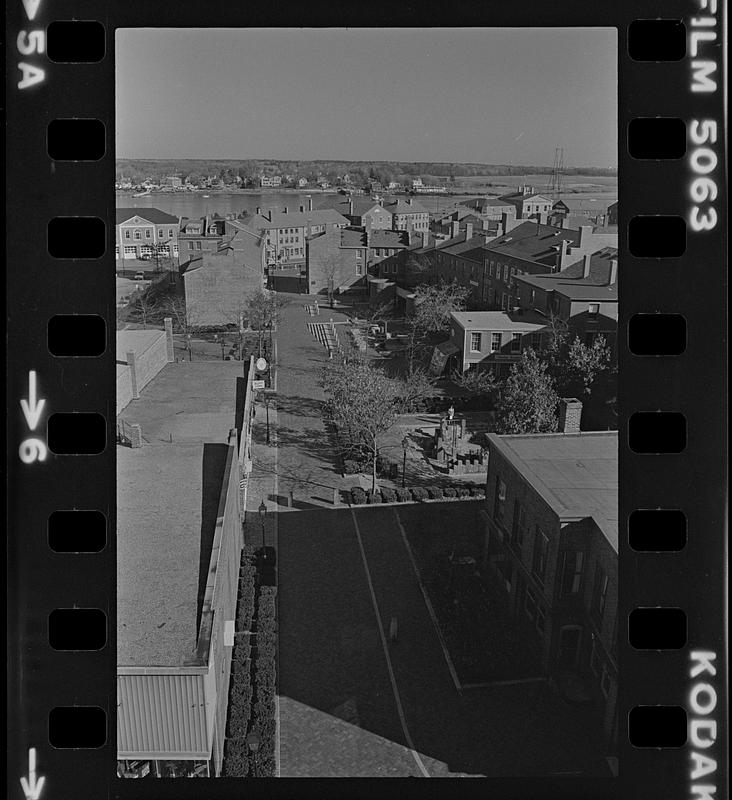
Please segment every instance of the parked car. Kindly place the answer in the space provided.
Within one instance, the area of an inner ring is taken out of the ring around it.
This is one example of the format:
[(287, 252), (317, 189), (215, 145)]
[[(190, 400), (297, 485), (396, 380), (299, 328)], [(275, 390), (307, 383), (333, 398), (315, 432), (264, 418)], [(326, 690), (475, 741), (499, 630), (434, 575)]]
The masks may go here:
[(140, 280), (145, 280), (145, 273), (141, 272), (136, 272), (133, 277), (133, 280), (137, 281)]

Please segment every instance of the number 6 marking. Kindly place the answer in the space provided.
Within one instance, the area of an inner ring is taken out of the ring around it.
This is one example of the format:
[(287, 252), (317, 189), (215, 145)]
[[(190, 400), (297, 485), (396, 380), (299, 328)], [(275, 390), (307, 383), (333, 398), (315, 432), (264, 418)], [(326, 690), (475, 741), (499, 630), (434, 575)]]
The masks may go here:
[(38, 461), (44, 461), (47, 455), (47, 448), (43, 441), (37, 438), (31, 438), (23, 441), (20, 446), (19, 450), (19, 454), (22, 462), (28, 464)]

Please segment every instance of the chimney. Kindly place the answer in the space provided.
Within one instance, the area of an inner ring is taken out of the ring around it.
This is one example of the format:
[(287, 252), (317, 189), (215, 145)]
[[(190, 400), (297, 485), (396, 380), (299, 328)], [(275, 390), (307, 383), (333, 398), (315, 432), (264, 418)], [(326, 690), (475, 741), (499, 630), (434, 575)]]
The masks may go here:
[(473, 233), (473, 224), (471, 223), (466, 223), (465, 228), (465, 240), (467, 241), (472, 237)]
[(561, 271), (564, 267), (566, 259), (568, 252), (568, 240), (562, 239), (560, 243), (559, 249), (557, 255), (557, 264), (556, 262), (557, 271)]
[(582, 413), (582, 402), (575, 398), (561, 398), (559, 402), (559, 432), (564, 434), (579, 433)]
[(593, 226), (580, 226), (579, 231), (579, 240), (577, 246), (579, 248), (584, 248), (588, 246), (591, 234), (592, 234)]
[(429, 245), (429, 240), (430, 236), (429, 232), (423, 232), (422, 235), (422, 248), (426, 249)]
[(352, 199), (349, 198), (348, 202), (349, 210), (349, 216), (352, 216), (353, 214), (353, 203)]
[(453, 221), (450, 225), (450, 238), (458, 237), (459, 233), (460, 225), (458, 221)]
[(538, 215), (538, 220), (541, 225), (545, 225), (547, 224), (548, 216), (547, 212), (540, 212)]
[(288, 207), (286, 206), (284, 206), (283, 211), (284, 214), (287, 214), (288, 212)]
[(255, 210), (256, 214), (257, 215), (261, 215), (261, 207), (257, 206)]
[(310, 212), (312, 212), (313, 209), (312, 204), (312, 198), (313, 197), (309, 196), (307, 198), (308, 203), (307, 204), (308, 208), (306, 209)]
[(173, 338), (173, 333), (172, 318), (166, 317), (164, 320), (164, 327), (166, 338), (166, 356), (168, 362), (174, 362), (175, 360)]
[(608, 285), (613, 285), (617, 283), (617, 271), (618, 263), (617, 259), (610, 259), (610, 271), (609, 276)]
[(582, 278), (585, 279), (589, 278), (590, 273), (591, 269), (591, 264), (592, 254), (585, 254), (583, 257), (583, 265)]

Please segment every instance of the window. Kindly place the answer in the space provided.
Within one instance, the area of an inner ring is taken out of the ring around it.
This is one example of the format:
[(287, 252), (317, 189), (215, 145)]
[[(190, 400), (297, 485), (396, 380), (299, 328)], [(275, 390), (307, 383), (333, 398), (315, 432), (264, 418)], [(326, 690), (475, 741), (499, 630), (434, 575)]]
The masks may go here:
[(158, 236), (159, 238), (163, 238), (164, 234), (162, 227), (161, 229), (158, 229)]
[(141, 238), (141, 233), (139, 230), (135, 230), (134, 234), (134, 238), (137, 240), (140, 240)]
[(170, 228), (168, 230), (168, 237), (171, 238), (173, 237), (173, 230), (174, 229)]
[(124, 249), (124, 254), (126, 257), (129, 256), (135, 256), (136, 254), (136, 247), (134, 246), (125, 246)]
[(150, 240), (152, 231), (148, 228), (146, 228), (145, 231), (145, 238)]
[(497, 475), (496, 479), (496, 483), (494, 507), (494, 517), (496, 521), (501, 522), (503, 521), (506, 496), (506, 485)]
[(593, 590), (592, 607), (591, 605), (592, 612), (598, 622), (602, 620), (606, 604), (607, 592), (609, 580), (607, 575), (598, 563), (596, 566)]
[(115, 247), (115, 254), (116, 258), (119, 258), (119, 247), (117, 244)]
[(508, 277), (509, 269), (508, 263), (503, 266), (503, 281), (506, 282), (508, 281)]
[(481, 341), (482, 337), (480, 332), (471, 332), (470, 337), (470, 348), (471, 352), (480, 352), (481, 348)]
[(508, 295), (504, 293), (502, 295), (502, 309), (504, 310), (508, 310)]
[(194, 248), (194, 242), (190, 241), (188, 243), (188, 248), (189, 250), (193, 250)]
[(499, 331), (499, 333), (491, 333), (491, 348), (490, 352), (493, 353), (500, 351), (501, 345), (502, 335)]
[(600, 303), (590, 303), (588, 306), (588, 313), (591, 315), (595, 315), (599, 314), (600, 307)]
[(530, 305), (535, 303), (536, 295), (535, 289), (531, 289), (529, 295), (529, 301)]
[(522, 335), (519, 333), (513, 333), (511, 341), (511, 347), (510, 349), (511, 353), (521, 353), (521, 345)]
[(539, 350), (541, 346), (541, 335), (538, 331), (531, 334), (531, 347), (535, 350)]
[(131, 233), (129, 229), (126, 229), (124, 232), (124, 238), (129, 240), (130, 238), (131, 240)]
[(548, 538), (537, 525), (534, 532), (536, 532), (534, 544), (532, 571), (538, 580), (543, 583), (545, 578), (548, 546)]
[(510, 543), (520, 550), (523, 544), (525, 525), (525, 512), (521, 505), (519, 500), (515, 498)]
[(585, 332), (584, 337), (584, 345), (591, 348), (595, 340), (595, 336), (596, 336), (595, 332)]
[(196, 244), (196, 249), (201, 251), (202, 247), (201, 241), (197, 241)]
[(361, 263), (357, 263), (356, 266), (356, 274), (358, 275), (362, 275), (363, 273), (363, 264)]
[(563, 554), (562, 575), (561, 592), (562, 596), (575, 595), (579, 593), (581, 587), (584, 562), (584, 553), (580, 551), (565, 551)]

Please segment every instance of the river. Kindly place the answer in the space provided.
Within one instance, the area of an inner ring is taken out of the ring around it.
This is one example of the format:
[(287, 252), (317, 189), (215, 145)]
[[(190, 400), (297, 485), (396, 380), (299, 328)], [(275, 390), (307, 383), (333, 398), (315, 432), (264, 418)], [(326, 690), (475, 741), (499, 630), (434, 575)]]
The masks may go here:
[[(239, 213), (245, 210), (253, 213), (258, 206), (263, 209), (287, 207), (294, 212), (302, 205), (306, 205), (309, 192), (293, 192), (283, 193), (273, 192), (264, 194), (230, 193), (220, 191), (207, 194), (199, 192), (168, 192), (154, 193), (136, 198), (130, 193), (116, 192), (116, 207), (133, 208), (155, 208), (179, 217), (197, 218), (209, 213), (225, 214), (232, 212)], [(602, 212), (617, 199), (617, 190), (560, 195), (576, 203), (581, 200), (582, 206), (588, 210)], [(421, 195), (414, 199), (431, 211), (445, 211), (469, 195)], [(335, 194), (329, 193), (312, 192), (313, 208), (323, 207), (333, 201)]]

